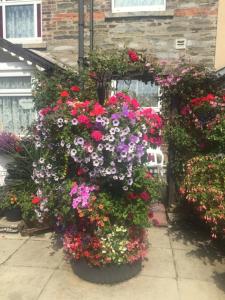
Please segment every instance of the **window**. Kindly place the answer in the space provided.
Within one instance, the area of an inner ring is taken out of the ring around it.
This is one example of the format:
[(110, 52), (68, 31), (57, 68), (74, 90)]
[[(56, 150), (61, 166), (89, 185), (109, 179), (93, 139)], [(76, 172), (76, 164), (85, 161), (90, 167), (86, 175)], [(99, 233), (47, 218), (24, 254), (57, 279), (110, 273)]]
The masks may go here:
[(13, 42), (27, 42), (33, 42), (36, 40), (41, 40), (41, 5), (39, 0), (27, 1), (26, 0), (20, 1), (0, 0), (0, 37), (6, 38)]
[(36, 115), (32, 98), (31, 81), (31, 73), (27, 71), (18, 71), (10, 72), (0, 72), (0, 131), (12, 132), (18, 135), (21, 135), (25, 133), (26, 129), (35, 119)]
[(160, 112), (160, 101), (159, 95), (160, 91), (159, 86), (156, 85), (149, 82), (147, 84), (141, 81), (137, 80), (119, 80), (114, 82), (114, 88), (118, 91), (123, 91), (127, 92), (130, 96), (135, 97), (139, 102), (142, 107), (149, 107), (153, 108), (156, 112)]
[(166, 9), (166, 0), (112, 0), (112, 12), (128, 12), (147, 11), (162, 11)]

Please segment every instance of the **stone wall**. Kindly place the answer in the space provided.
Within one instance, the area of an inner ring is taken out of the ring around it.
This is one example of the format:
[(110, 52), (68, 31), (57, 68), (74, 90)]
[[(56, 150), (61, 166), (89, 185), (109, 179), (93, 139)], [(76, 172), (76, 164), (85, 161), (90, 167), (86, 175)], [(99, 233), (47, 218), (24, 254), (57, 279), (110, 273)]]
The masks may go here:
[[(217, 13), (218, 1), (214, 0), (188, 0), (184, 1), (180, 0), (167, 0), (167, 11), (159, 12), (117, 13), (111, 14), (111, 0), (94, 0), (94, 43), (95, 47), (107, 49), (115, 49), (125, 46), (154, 53), (161, 60), (176, 60), (181, 57), (185, 57), (195, 62), (201, 62), (214, 67), (216, 41)], [(43, 0), (42, 4), (43, 34), (43, 39), (47, 44), (47, 51), (58, 60), (64, 63), (72, 66), (76, 65), (78, 52), (78, 1), (68, 0)], [(88, 55), (89, 47), (89, 9), (88, 5), (89, 1), (85, 0), (85, 51)], [(186, 50), (175, 50), (175, 41), (179, 38), (185, 38), (187, 42)]]

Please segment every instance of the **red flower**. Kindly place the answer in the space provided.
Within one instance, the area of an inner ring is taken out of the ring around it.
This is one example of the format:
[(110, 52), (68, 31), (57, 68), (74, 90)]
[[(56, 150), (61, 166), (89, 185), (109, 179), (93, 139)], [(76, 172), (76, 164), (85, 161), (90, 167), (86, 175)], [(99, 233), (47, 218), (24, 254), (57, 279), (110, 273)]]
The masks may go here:
[(129, 193), (128, 195), (128, 199), (133, 200), (137, 199), (139, 197), (134, 193)]
[(23, 147), (17, 146), (15, 147), (15, 151), (19, 153), (22, 152), (23, 149), (21, 148)]
[(140, 194), (141, 199), (143, 199), (145, 201), (151, 200), (149, 199), (151, 198), (149, 193), (145, 191)]
[(116, 96), (111, 96), (108, 100), (106, 104), (107, 105), (113, 105), (117, 104), (118, 100)]
[(83, 252), (84, 257), (90, 257), (91, 256), (90, 252), (86, 250), (86, 251)]
[(132, 62), (136, 62), (139, 61), (139, 58), (136, 52), (132, 50), (129, 50), (128, 53), (129, 57)]
[(77, 118), (79, 123), (81, 124), (85, 124), (86, 125), (90, 124), (90, 120), (87, 116), (83, 115), (79, 115), (81, 116), (77, 116), (79, 117)]
[(79, 168), (77, 171), (77, 175), (80, 176), (84, 174), (85, 174), (85, 170), (83, 168)]
[(106, 112), (104, 107), (102, 106), (98, 103), (96, 103), (93, 108), (94, 109), (90, 112), (90, 116), (96, 116), (104, 114)]
[(41, 200), (41, 198), (37, 196), (35, 196), (34, 198), (33, 196), (32, 203), (35, 204), (39, 204), (39, 203)]
[(69, 95), (68, 91), (65, 91), (65, 90), (61, 92), (60, 95), (62, 97), (68, 97)]
[(81, 89), (77, 86), (71, 86), (70, 90), (74, 92), (79, 92), (80, 90)]
[(98, 141), (102, 140), (103, 135), (101, 131), (96, 130), (91, 133), (91, 137), (96, 141)]
[(139, 102), (135, 99), (132, 99), (131, 104), (134, 109), (137, 110), (140, 106)]

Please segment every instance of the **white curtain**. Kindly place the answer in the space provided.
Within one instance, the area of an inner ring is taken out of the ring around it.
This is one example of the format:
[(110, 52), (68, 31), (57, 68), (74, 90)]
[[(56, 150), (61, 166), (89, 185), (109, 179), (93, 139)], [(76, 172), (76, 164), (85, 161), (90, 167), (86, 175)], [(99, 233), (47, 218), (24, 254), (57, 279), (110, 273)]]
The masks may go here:
[(34, 5), (30, 4), (32, 5), (10, 5), (6, 6), (6, 37), (9, 38), (19, 38), (34, 37)]
[(126, 92), (133, 97), (137, 98), (141, 106), (146, 107), (157, 107), (159, 99), (158, 94), (158, 86), (149, 82), (146, 85), (144, 82), (137, 80), (131, 80), (125, 81), (120, 79), (117, 83), (117, 91), (124, 91)]
[(164, 5), (165, 1), (166, 0), (114, 0), (114, 3), (116, 8), (123, 7), (133, 7), (150, 6), (157, 6)]
[(29, 76), (26, 76), (22, 77), (0, 77), (0, 89), (31, 89), (31, 77)]
[(16, 134), (20, 134), (25, 131), (28, 126), (35, 120), (35, 112), (33, 108), (31, 110), (30, 108), (26, 109), (26, 107), (22, 106), (20, 102), (23, 101), (32, 101), (32, 97), (18, 96), (0, 96), (0, 131), (3, 131), (12, 132)]

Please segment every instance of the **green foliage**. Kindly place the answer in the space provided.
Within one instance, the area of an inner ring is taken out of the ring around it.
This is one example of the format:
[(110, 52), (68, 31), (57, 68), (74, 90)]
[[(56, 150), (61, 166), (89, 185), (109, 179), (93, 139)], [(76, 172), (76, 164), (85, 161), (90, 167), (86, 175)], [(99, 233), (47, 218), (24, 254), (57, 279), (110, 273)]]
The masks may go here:
[(225, 239), (225, 176), (224, 172), (225, 168), (225, 157), (222, 155), (212, 155), (198, 156), (188, 161), (187, 166), (186, 173), (181, 190), (183, 195), (193, 208), (195, 212), (203, 222), (207, 224), (211, 230), (212, 239), (218, 237)]
[(39, 110), (44, 107), (50, 106), (54, 106), (59, 97), (61, 91), (69, 89), (73, 85), (79, 84), (79, 77), (78, 73), (73, 71), (69, 69), (65, 70), (63, 69), (57, 68), (50, 73), (36, 71), (35, 78), (33, 82), (34, 87), (33, 88), (33, 94), (35, 106), (36, 109)]
[(17, 151), (10, 153), (11, 162), (7, 164), (7, 174), (5, 181), (5, 186), (1, 188), (0, 197), (0, 207), (3, 209), (17, 206), (21, 208), (22, 216), (25, 220), (30, 220), (36, 218), (34, 211), (33, 206), (31, 202), (31, 195), (36, 192), (36, 186), (34, 182), (31, 177), (32, 175), (33, 169), (32, 165), (34, 160), (35, 160), (39, 157), (39, 153), (35, 148), (34, 144), (31, 138), (25, 138), (19, 142), (17, 147)]

